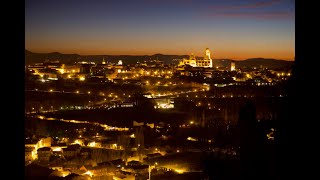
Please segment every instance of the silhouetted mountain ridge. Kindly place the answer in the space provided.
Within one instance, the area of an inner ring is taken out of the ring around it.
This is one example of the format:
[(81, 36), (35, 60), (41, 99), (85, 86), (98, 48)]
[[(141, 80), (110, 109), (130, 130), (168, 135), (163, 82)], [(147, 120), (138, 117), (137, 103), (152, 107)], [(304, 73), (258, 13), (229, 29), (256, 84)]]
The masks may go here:
[[(68, 54), (63, 54), (58, 52), (46, 53), (37, 53), (25, 50), (25, 62), (27, 65), (35, 63), (40, 63), (46, 60), (58, 60), (62, 63), (67, 64), (72, 64), (78, 61), (92, 61), (96, 63), (102, 62), (103, 57), (108, 62), (116, 63), (120, 60), (122, 60), (124, 64), (133, 63), (137, 61), (141, 62), (153, 60), (158, 60), (162, 61), (166, 64), (174, 63), (178, 63), (178, 61), (172, 61), (180, 59), (187, 58), (190, 56), (188, 55), (166, 55), (158, 53), (153, 55), (90, 55)], [(250, 68), (255, 67), (259, 68), (261, 66), (273, 69), (289, 67), (293, 64), (293, 61), (279, 60), (275, 59), (257, 58), (252, 58), (244, 60), (235, 60), (236, 68), (246, 68), (244, 67)], [(213, 59), (213, 66), (226, 67), (230, 67), (230, 65), (233, 60), (231, 59)]]

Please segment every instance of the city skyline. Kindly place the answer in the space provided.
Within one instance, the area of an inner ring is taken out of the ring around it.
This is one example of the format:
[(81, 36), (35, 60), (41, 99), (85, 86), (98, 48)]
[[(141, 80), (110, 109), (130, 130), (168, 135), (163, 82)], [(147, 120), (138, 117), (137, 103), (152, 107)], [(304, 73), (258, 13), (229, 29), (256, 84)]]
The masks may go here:
[(203, 56), (203, 49), (207, 47), (211, 49), (213, 59), (226, 58), (238, 60), (258, 57), (288, 60), (294, 60), (295, 43), (294, 1), (290, 0), (250, 1), (197, 1), (189, 0), (185, 1), (179, 0), (169, 1), (141, 0), (133, 2), (127, 1), (96, 1), (92, 2), (82, 1), (45, 1), (27, 0), (25, 10), (25, 48), (33, 52), (44, 53), (57, 52), (70, 54), (91, 55), (151, 55), (159, 53), (164, 54), (187, 55), (193, 53), (197, 56)]

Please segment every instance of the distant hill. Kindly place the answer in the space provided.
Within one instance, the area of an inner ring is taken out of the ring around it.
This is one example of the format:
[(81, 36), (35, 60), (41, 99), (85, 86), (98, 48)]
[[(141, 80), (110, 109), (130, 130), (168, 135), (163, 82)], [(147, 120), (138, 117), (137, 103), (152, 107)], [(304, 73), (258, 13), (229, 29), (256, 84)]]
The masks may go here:
[(26, 50), (25, 51), (25, 62), (27, 65), (35, 63), (40, 63), (47, 59), (50, 60), (59, 60), (61, 63), (68, 64), (78, 61), (90, 61), (98, 63), (98, 62), (102, 62), (103, 57), (106, 61), (115, 63), (121, 60), (122, 60), (124, 64), (140, 61), (140, 62), (154, 60), (159, 59), (157, 60), (164, 61), (165, 64), (172, 63), (173, 58), (174, 59), (178, 59), (187, 58), (190, 56), (186, 55), (169, 55), (157, 54), (149, 56), (150, 55), (144, 55), (140, 56), (134, 55), (90, 55), (66, 54), (62, 54), (57, 52), (49, 53), (36, 53)]
[[(293, 61), (280, 60), (274, 59), (256, 58), (250, 58), (252, 59), (240, 60), (236, 60), (235, 63), (236, 68), (251, 68), (255, 67), (258, 68), (262, 66), (270, 69), (286, 68), (290, 68), (293, 64)], [(229, 59), (215, 59), (217, 60), (213, 60), (213, 66), (226, 67), (230, 67), (230, 65), (233, 60)]]
[(242, 61), (236, 62), (236, 65), (241, 68), (248, 67), (255, 67), (259, 68), (260, 66), (267, 67), (271, 69), (284, 68), (288, 68), (292, 66), (293, 65), (293, 61), (280, 60), (274, 59), (255, 58), (254, 58), (250, 59), (249, 59)]
[(80, 55), (76, 54), (62, 54), (58, 52), (48, 53), (36, 53), (26, 50), (25, 51), (25, 64), (27, 65), (35, 63), (39, 63), (45, 61), (46, 59), (51, 60), (58, 60), (62, 63), (69, 64), (67, 63), (72, 63), (81, 59), (83, 58)]
[[(109, 62), (115, 63), (121, 60), (126, 64), (133, 63), (137, 61), (141, 62), (153, 60), (157, 59), (164, 62), (165, 64), (174, 63), (178, 62), (172, 60), (177, 59), (189, 58), (189, 55), (166, 55), (162, 54), (146, 55), (139, 55), (141, 56), (133, 55), (89, 55), (67, 54), (63, 54), (58, 52), (46, 53), (36, 53), (26, 50), (25, 51), (25, 61), (26, 65), (36, 63), (40, 63), (46, 60), (46, 59), (51, 60), (58, 60), (62, 63), (67, 64), (71, 64), (77, 61), (91, 61), (96, 63), (101, 62), (103, 58)], [(255, 58), (244, 60), (239, 60), (235, 61), (236, 68), (246, 68), (244, 67), (250, 68), (255, 67), (259, 68), (261, 66), (273, 69), (289, 67), (293, 64), (293, 61), (289, 61), (273, 59)], [(232, 59), (213, 59), (213, 66), (226, 67), (230, 67)]]

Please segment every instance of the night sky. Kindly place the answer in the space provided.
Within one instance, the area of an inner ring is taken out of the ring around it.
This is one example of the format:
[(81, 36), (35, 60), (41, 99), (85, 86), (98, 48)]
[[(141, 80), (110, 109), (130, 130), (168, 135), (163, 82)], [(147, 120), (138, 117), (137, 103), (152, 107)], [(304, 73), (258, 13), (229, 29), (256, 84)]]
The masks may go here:
[(199, 56), (203, 56), (205, 47), (211, 48), (213, 59), (225, 58), (240, 59), (259, 57), (293, 60), (295, 48), (295, 0), (160, 0), (29, 0), (25, 0), (25, 43), (26, 49), (35, 52), (46, 52), (75, 53), (83, 55), (151, 55), (156, 53), (169, 54), (187, 54), (194, 53)]

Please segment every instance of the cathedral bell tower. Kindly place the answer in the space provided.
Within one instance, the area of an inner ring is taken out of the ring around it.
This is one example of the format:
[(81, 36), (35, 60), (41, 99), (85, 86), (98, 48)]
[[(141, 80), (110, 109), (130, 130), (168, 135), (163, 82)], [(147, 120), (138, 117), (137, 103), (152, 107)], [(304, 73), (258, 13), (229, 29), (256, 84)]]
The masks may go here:
[(210, 60), (211, 59), (210, 55), (210, 51), (209, 48), (206, 48), (205, 53), (205, 59), (209, 59)]

